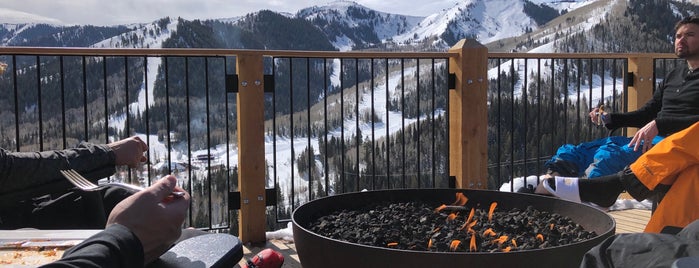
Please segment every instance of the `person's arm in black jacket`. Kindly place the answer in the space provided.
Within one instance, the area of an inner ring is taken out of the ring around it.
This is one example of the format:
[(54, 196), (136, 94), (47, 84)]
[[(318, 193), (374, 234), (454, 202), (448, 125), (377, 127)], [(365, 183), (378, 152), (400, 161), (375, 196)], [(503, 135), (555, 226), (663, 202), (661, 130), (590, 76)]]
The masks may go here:
[(681, 116), (674, 117), (666, 116), (660, 117), (655, 119), (660, 135), (667, 136), (685, 129), (697, 122), (699, 122), (699, 114), (688, 116)]
[(55, 262), (42, 266), (42, 268), (65, 267), (141, 267), (144, 263), (144, 252), (140, 241), (137, 236), (126, 227), (119, 224), (113, 224), (102, 231), (66, 251), (61, 259)]
[(114, 174), (116, 165), (125, 165), (134, 166), (146, 160), (144, 153), (148, 148), (146, 144), (136, 136), (106, 144), (100, 144), (82, 143), (76, 148), (61, 150), (38, 152), (16, 152), (0, 149), (0, 194), (31, 188), (64, 179), (58, 171), (69, 168), (74, 169), (89, 179), (96, 180), (107, 177)]
[(72, 168), (89, 178), (97, 178), (110, 176), (115, 172), (114, 159), (114, 154), (110, 148), (106, 145), (98, 145), (87, 143), (82, 143), (79, 147), (70, 149), (52, 151), (36, 152), (11, 152), (0, 148), (0, 193), (7, 193), (46, 184), (54, 181), (63, 179), (59, 172), (60, 170)]
[[(169, 249), (182, 233), (181, 227), (184, 221), (191, 197), (181, 188), (177, 186), (177, 179), (169, 174), (144, 190), (136, 193), (125, 199), (116, 206), (110, 214), (106, 229), (67, 251), (60, 260), (46, 265), (41, 268), (66, 267), (141, 267), (155, 260)], [(186, 193), (180, 197), (171, 194), (176, 191)]]
[(634, 111), (623, 113), (609, 113), (609, 123), (605, 124), (605, 127), (611, 130), (623, 127), (632, 127), (641, 128), (651, 121), (655, 119), (662, 106), (662, 100), (663, 94), (662, 94), (664, 86), (655, 91), (652, 98), (640, 108)]

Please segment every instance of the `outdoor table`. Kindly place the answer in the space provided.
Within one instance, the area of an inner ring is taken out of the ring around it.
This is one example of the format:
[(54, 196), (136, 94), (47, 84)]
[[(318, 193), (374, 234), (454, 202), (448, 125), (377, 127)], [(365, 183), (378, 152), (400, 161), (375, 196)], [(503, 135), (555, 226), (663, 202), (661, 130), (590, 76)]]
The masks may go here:
[[(19, 229), (17, 230), (0, 230), (0, 253), (3, 257), (0, 262), (7, 261), (8, 256), (23, 256), (19, 258), (8, 267), (35, 267), (60, 258), (64, 251), (102, 230), (53, 230)], [(232, 267), (239, 262), (243, 255), (243, 246), (239, 239), (233, 235), (221, 233), (207, 233), (181, 241), (148, 266), (154, 268), (185, 267)], [(52, 248), (60, 249), (59, 254), (40, 254), (38, 249), (52, 250)], [(38, 254), (29, 254), (33, 251)]]

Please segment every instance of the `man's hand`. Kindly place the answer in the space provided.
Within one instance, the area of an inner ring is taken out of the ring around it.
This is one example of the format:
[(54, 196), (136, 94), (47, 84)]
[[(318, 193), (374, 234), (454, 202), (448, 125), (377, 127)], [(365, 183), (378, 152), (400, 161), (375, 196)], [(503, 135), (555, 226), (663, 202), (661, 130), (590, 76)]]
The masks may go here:
[(186, 193), (181, 197), (174, 197), (170, 194), (174, 191), (185, 191), (181, 188), (176, 186), (177, 180), (174, 176), (169, 175), (162, 178), (152, 185), (144, 190), (136, 193), (120, 202), (111, 212), (106, 225), (119, 224), (130, 229), (140, 240), (144, 250), (145, 264), (152, 262), (168, 250), (181, 234), (181, 228), (186, 216), (186, 212), (189, 206), (190, 195)]
[(126, 165), (132, 168), (135, 168), (142, 163), (147, 161), (147, 157), (143, 154), (148, 151), (148, 147), (138, 136), (134, 136), (107, 144), (114, 152), (116, 156), (115, 165)]
[(609, 118), (606, 112), (605, 113), (603, 109), (598, 108), (594, 108), (589, 114), (591, 121), (595, 124), (601, 125), (602, 123), (605, 124), (609, 123)]
[(634, 151), (638, 151), (638, 148), (641, 147), (643, 153), (650, 149), (652, 145), (652, 141), (658, 133), (657, 125), (654, 119), (642, 128), (638, 130), (628, 145), (629, 147), (634, 146)]

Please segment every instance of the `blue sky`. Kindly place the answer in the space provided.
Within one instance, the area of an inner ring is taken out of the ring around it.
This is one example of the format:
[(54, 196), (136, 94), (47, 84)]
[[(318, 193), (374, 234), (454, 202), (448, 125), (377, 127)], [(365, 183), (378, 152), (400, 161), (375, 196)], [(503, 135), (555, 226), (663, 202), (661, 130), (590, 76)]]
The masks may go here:
[[(300, 9), (316, 5), (322, 5), (333, 2), (332, 0), (197, 0), (80, 0), (1, 0), (0, 8), (20, 11), (58, 20), (64, 23), (73, 24), (114, 25), (141, 22), (150, 22), (166, 16), (181, 17), (188, 19), (199, 19), (226, 18), (239, 16), (265, 9), (281, 12), (295, 13)], [(425, 16), (453, 6), (457, 0), (414, 1), (398, 0), (354, 0), (358, 3), (374, 10), (396, 14)]]

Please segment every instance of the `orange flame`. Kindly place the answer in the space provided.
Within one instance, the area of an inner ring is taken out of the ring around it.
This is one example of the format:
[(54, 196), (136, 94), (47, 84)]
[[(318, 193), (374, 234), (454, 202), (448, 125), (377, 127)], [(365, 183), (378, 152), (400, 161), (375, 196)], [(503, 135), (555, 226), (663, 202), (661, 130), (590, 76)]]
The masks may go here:
[(398, 245), (398, 243), (396, 242), (391, 242), (386, 245), (389, 247), (393, 247)]
[(474, 233), (476, 232), (471, 229), (477, 222), (476, 220), (473, 220), (473, 217), (475, 213), (475, 208), (472, 208), (467, 219), (463, 225), (462, 226), (460, 230), (467, 229), (468, 232), (472, 232)]
[(429, 239), (427, 247), (429, 250), (431, 248), (433, 244), (433, 240), (431, 239)]
[(452, 240), (450, 246), (450, 250), (452, 251), (456, 251), (456, 249), (457, 249), (461, 242), (458, 240)]
[(550, 225), (550, 230), (553, 230), (554, 229), (554, 225), (552, 222)]
[(457, 193), (456, 194), (456, 200), (452, 205), (462, 206), (466, 204), (468, 200), (468, 199), (463, 193), (459, 192)]
[(515, 247), (517, 247), (517, 244), (516, 239), (512, 239), (511, 242), (511, 244)]
[(473, 252), (477, 251), (476, 238), (476, 236), (474, 235), (472, 235), (470, 241), (469, 249), (472, 253)]
[(438, 212), (444, 209), (446, 206), (447, 205), (443, 204), (442, 205), (436, 208), (435, 211), (436, 212)]
[(508, 246), (508, 247), (503, 248), (502, 251), (503, 252), (510, 252), (511, 251), (511, 247)]
[(475, 212), (474, 208), (472, 208), (466, 221), (467, 222), (471, 222), (472, 219), (475, 213)]
[(483, 236), (496, 236), (496, 233), (491, 229), (493, 228), (489, 228), (483, 232)]
[(492, 202), (490, 206), (489, 212), (488, 215), (488, 221), (491, 222), (492, 220), (492, 216), (495, 209), (497, 205), (497, 202)]
[(537, 234), (536, 236), (536, 240), (537, 239), (543, 242), (544, 240), (544, 238), (542, 234)]
[(449, 222), (450, 221), (454, 220), (457, 216), (455, 213), (450, 213), (452, 214), (449, 214), (447, 218)]
[(464, 223), (460, 229), (461, 230), (465, 229), (469, 232), (474, 233), (476, 232), (471, 228), (476, 225), (478, 221), (476, 220), (473, 221), (469, 222), (468, 221)]
[(500, 236), (500, 237), (496, 239), (491, 242), (492, 244), (497, 243), (500, 245), (501, 245), (507, 241), (509, 237), (507, 236)]

